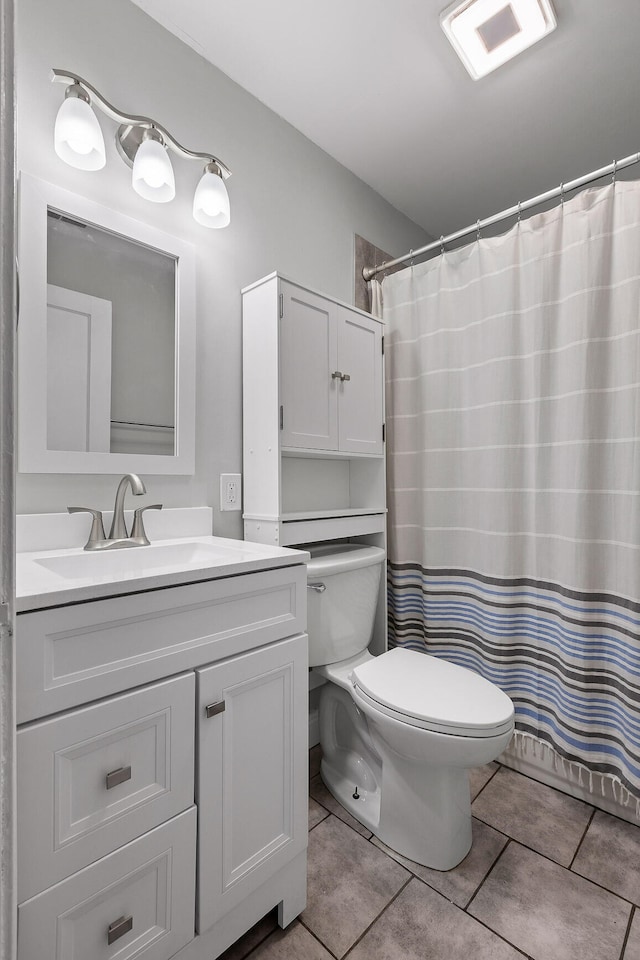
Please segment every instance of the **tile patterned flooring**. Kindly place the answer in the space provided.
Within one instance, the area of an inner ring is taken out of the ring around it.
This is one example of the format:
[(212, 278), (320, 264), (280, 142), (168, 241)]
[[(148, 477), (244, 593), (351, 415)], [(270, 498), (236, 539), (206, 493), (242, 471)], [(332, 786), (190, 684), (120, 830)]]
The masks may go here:
[(274, 910), (222, 955), (225, 960), (456, 960), (640, 960), (640, 828), (495, 763), (470, 771), (474, 840), (469, 856), (454, 870), (442, 874), (416, 864), (390, 850), (337, 804), (320, 780), (318, 747), (310, 751), (308, 906), (299, 919), (283, 931), (277, 928)]

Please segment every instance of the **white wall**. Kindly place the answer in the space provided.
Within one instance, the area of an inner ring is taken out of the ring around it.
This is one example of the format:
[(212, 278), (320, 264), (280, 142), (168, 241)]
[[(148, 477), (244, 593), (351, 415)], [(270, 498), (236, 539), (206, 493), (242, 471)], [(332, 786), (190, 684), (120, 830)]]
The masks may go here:
[[(170, 506), (209, 504), (216, 507), (220, 473), (241, 471), (241, 287), (276, 269), (307, 285), (347, 301), (353, 300), (353, 237), (356, 232), (396, 255), (425, 242), (424, 232), (271, 111), (126, 0), (17, 0), (18, 167), (196, 243), (198, 255), (197, 384), (197, 463), (194, 477), (146, 477), (150, 496)], [(98, 173), (79, 172), (60, 161), (53, 151), (53, 125), (65, 87), (50, 82), (50, 68), (68, 69), (86, 78), (121, 110), (155, 117), (191, 150), (215, 152), (234, 172), (228, 184), (232, 208), (232, 225), (223, 231), (206, 230), (192, 221), (192, 193), (201, 172), (199, 164), (174, 159), (177, 195), (171, 204), (151, 204), (138, 197), (130, 187), (130, 170), (117, 156), (114, 141), (115, 124), (99, 113), (107, 147), (107, 166)], [(112, 505), (115, 478), (20, 474), (17, 487), (17, 512), (61, 511), (73, 500), (104, 509)], [(214, 533), (241, 537), (240, 514), (215, 512)]]

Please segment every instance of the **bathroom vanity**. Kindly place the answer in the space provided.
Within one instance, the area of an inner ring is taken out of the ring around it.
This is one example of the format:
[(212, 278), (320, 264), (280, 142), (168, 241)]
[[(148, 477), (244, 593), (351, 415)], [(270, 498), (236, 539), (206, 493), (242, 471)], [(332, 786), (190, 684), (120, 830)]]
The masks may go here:
[(284, 927), (305, 907), (307, 824), (307, 666), (305, 553), (205, 536), (154, 541), (151, 546), (94, 556), (76, 547), (18, 553), (17, 683), (18, 851), (18, 960), (100, 960), (110, 958), (212, 960), (276, 905)]

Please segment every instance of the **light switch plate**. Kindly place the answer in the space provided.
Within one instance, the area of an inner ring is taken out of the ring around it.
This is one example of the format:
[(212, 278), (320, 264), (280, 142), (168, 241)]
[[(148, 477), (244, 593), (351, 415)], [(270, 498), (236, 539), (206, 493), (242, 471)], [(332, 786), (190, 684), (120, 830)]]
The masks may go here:
[(241, 474), (220, 474), (220, 511), (240, 511), (242, 507), (241, 486)]

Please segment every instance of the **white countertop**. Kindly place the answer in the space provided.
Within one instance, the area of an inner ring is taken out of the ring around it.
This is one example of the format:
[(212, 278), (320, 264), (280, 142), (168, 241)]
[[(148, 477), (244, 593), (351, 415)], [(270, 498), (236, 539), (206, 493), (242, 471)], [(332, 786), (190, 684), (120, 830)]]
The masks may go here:
[(16, 557), (16, 609), (18, 613), (44, 608), (230, 576), (304, 563), (309, 559), (309, 554), (303, 551), (211, 536), (193, 536), (154, 541), (150, 547), (137, 547), (105, 551), (86, 552), (77, 547), (62, 549), (19, 552)]

